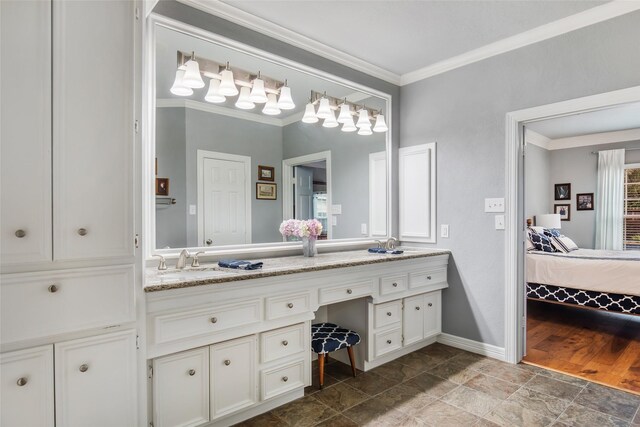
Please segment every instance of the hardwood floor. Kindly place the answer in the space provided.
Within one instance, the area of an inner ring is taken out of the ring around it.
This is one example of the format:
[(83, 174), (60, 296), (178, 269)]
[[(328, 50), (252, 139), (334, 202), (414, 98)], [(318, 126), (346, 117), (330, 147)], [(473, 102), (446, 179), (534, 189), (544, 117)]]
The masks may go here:
[(631, 392), (640, 394), (640, 316), (624, 315), (535, 301), (527, 301), (527, 354), (523, 361), (532, 364), (566, 373)]

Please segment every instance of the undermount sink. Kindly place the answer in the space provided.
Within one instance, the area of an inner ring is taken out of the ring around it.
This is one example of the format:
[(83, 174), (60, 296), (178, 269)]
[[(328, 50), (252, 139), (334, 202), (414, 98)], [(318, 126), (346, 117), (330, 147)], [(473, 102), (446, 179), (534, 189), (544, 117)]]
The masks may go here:
[(162, 279), (171, 280), (180, 280), (187, 281), (197, 279), (203, 279), (210, 278), (231, 273), (229, 270), (223, 270), (217, 266), (202, 266), (198, 267), (187, 267), (181, 270), (174, 268), (162, 271), (158, 271), (157, 273)]

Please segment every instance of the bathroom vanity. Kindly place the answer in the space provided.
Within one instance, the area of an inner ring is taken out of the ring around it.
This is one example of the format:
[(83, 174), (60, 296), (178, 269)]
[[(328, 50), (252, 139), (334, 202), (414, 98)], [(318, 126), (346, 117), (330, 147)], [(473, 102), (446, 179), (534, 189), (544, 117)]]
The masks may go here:
[[(357, 368), (365, 371), (434, 342), (440, 332), (441, 312), (441, 290), (447, 287), (448, 252), (436, 250), (409, 250), (401, 255), (370, 254), (365, 250), (321, 254), (310, 259), (299, 256), (265, 259), (263, 269), (253, 271), (217, 269), (214, 265), (191, 269), (160, 271), (148, 268), (145, 287), (147, 304), (147, 353), (152, 394), (152, 419), (155, 427), (175, 425), (229, 425), (256, 415), (304, 395), (304, 386), (311, 385), (311, 368), (310, 325), (315, 321), (330, 321), (360, 333), (362, 340), (355, 348)], [(331, 357), (346, 358), (337, 351)]]

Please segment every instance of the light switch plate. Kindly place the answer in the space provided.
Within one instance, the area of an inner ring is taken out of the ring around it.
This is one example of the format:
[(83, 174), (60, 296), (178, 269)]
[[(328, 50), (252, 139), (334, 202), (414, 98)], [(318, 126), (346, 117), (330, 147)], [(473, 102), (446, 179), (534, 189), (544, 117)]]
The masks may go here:
[(447, 224), (441, 224), (441, 237), (444, 238), (449, 238), (449, 225)]
[(332, 225), (335, 226), (337, 225), (337, 217), (334, 215), (331, 216), (332, 220)]
[(504, 203), (504, 198), (485, 198), (485, 212), (504, 212), (505, 210), (504, 206), (505, 202)]
[(196, 215), (196, 205), (189, 205), (189, 214), (192, 215)]
[(504, 230), (505, 228), (505, 216), (503, 215), (495, 215), (495, 229), (498, 230)]
[(338, 204), (339, 205), (332, 205), (332, 212), (330, 212), (334, 215), (338, 215), (342, 213), (342, 206)]
[(362, 235), (366, 235), (368, 234), (367, 231), (367, 225), (366, 223), (362, 223), (361, 226), (361, 233)]

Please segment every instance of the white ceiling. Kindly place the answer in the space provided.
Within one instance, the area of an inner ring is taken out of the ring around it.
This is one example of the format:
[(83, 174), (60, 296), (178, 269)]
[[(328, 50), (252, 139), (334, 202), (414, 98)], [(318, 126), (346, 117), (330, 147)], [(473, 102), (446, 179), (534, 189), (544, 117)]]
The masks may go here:
[(388, 71), (396, 75), (403, 75), (506, 38), (600, 5), (604, 1), (562, 1), (558, 0), (492, 1), (479, 0), (465, 1), (400, 1), (396, 0), (378, 1), (242, 1), (223, 1), (229, 6), (236, 8)]

